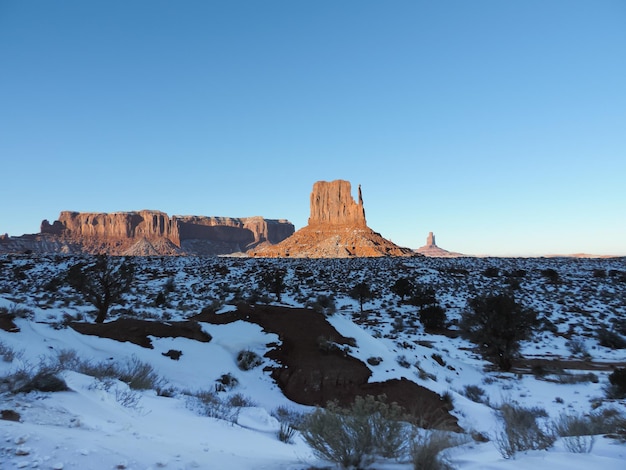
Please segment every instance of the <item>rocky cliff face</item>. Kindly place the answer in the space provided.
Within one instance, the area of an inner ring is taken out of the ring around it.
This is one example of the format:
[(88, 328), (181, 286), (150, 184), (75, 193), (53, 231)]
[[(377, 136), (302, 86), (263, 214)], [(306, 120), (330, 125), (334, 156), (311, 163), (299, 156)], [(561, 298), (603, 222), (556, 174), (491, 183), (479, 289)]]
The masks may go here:
[(7, 238), (0, 241), (0, 252), (24, 252), (107, 253), (113, 255), (215, 255), (241, 252), (260, 245), (280, 242), (295, 232), (293, 224), (285, 220), (269, 220), (261, 217), (239, 218), (194, 216), (171, 216), (159, 211), (144, 210), (131, 212), (99, 213), (61, 212), (59, 219), (50, 224), (46, 219), (41, 223), (41, 234)]
[(342, 180), (336, 180), (331, 182), (321, 181), (315, 183), (310, 198), (310, 217), (308, 221), (308, 225), (348, 225), (356, 227), (366, 227), (366, 222), (361, 189), (360, 184), (358, 190), (358, 202), (355, 202), (351, 193), (351, 186), (350, 182)]
[(329, 182), (321, 181), (314, 184), (310, 199), (310, 216), (308, 225), (277, 245), (253, 249), (248, 252), (251, 256), (264, 257), (295, 257), (328, 258), (402, 256), (410, 256), (415, 253), (407, 248), (399, 247), (372, 230), (366, 224), (362, 195), (360, 185), (358, 192), (358, 202), (355, 202), (351, 194), (351, 186), (349, 182), (340, 180)]
[(145, 238), (149, 240), (163, 238), (167, 238), (175, 244), (180, 246), (180, 239), (177, 224), (165, 213), (158, 211), (143, 210), (135, 212), (95, 213), (62, 211), (58, 220), (51, 225), (46, 219), (41, 223), (41, 233), (46, 233), (78, 239), (97, 239), (103, 241), (116, 241)]

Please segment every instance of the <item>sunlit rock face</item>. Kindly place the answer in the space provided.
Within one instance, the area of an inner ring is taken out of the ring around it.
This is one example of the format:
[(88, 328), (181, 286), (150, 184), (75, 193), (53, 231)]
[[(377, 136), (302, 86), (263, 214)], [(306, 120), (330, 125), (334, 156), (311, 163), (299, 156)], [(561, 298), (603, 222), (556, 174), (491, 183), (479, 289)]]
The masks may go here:
[(140, 256), (163, 255), (219, 255), (243, 252), (255, 247), (282, 241), (294, 232), (294, 226), (288, 220), (275, 220), (258, 217), (241, 218), (197, 216), (169, 216), (161, 211), (144, 210), (128, 212), (103, 213), (63, 211), (53, 224), (43, 220), (40, 234), (0, 239), (0, 252), (73, 253), (104, 253), (112, 255), (136, 255)]
[(351, 186), (350, 182), (343, 180), (336, 180), (331, 182), (321, 181), (315, 183), (310, 198), (310, 216), (308, 222), (309, 226), (318, 224), (325, 225), (348, 225), (356, 227), (366, 227), (365, 213), (360, 185), (358, 189), (358, 203), (353, 198), (351, 192)]
[(315, 183), (310, 197), (310, 216), (307, 225), (279, 244), (249, 251), (250, 256), (265, 257), (330, 258), (401, 256), (410, 256), (415, 254), (412, 250), (395, 245), (367, 226), (361, 188), (358, 188), (358, 197), (356, 202), (352, 196), (350, 181), (336, 180), (331, 182), (321, 181)]

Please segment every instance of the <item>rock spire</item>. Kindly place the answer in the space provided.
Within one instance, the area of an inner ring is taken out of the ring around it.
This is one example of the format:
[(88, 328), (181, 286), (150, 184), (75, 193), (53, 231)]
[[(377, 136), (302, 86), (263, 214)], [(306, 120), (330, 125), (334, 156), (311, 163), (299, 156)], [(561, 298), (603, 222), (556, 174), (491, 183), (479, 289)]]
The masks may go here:
[(460, 253), (452, 252), (445, 250), (437, 246), (435, 240), (435, 236), (433, 232), (429, 232), (426, 241), (426, 245), (421, 247), (416, 250), (415, 249), (416, 253), (429, 257), (453, 258), (454, 257), (462, 257), (466, 255)]

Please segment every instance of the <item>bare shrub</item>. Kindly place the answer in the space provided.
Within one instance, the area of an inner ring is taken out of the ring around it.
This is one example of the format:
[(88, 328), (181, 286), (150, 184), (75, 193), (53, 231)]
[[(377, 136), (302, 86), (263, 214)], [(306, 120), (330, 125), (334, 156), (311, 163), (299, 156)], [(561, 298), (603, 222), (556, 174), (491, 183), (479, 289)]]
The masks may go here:
[(277, 436), (280, 441), (289, 444), (293, 443), (293, 439), (297, 430), (290, 425), (291, 424), (281, 422), (280, 427), (277, 433)]
[(453, 437), (451, 434), (439, 431), (427, 431), (419, 434), (412, 441), (410, 445), (410, 455), (411, 461), (415, 470), (447, 470), (452, 468), (447, 459), (445, 452), (446, 449), (459, 445), (459, 441)]
[(13, 393), (28, 393), (33, 391), (50, 392), (57, 392), (69, 390), (66, 383), (58, 374), (61, 371), (51, 362), (42, 360), (37, 367), (27, 362), (21, 365), (6, 375), (0, 378), (0, 391), (7, 391)]
[(68, 367), (69, 369), (95, 378), (99, 380), (103, 380), (109, 378), (119, 378), (118, 366), (115, 363), (102, 361), (101, 362), (85, 361), (79, 361), (74, 367)]
[(500, 408), (500, 413), (503, 423), (503, 430), (496, 435), (495, 442), (498, 449), (504, 458), (512, 458), (518, 451), (535, 450), (543, 450), (552, 446), (556, 438), (554, 434), (551, 430), (542, 428), (537, 421), (537, 417), (544, 417), (547, 415), (544, 409), (536, 408), (525, 408), (511, 402), (504, 402)]
[(606, 408), (601, 411), (592, 413), (589, 416), (593, 429), (593, 434), (602, 434), (614, 437), (622, 441), (626, 441), (626, 416), (614, 408)]
[(581, 374), (576, 374), (562, 373), (557, 375), (556, 380), (557, 383), (566, 384), (574, 384), (590, 382), (593, 383), (598, 383), (599, 381), (598, 376), (592, 372)]
[(125, 389), (117, 388), (115, 390), (115, 398), (118, 403), (124, 407), (132, 409), (137, 409), (141, 396), (139, 393), (133, 390), (124, 388)]
[(386, 457), (397, 457), (404, 453), (407, 447), (411, 428), (407, 423), (400, 421), (401, 415), (400, 408), (393, 404), (389, 405), (384, 402), (384, 397), (375, 398), (371, 396), (357, 397), (352, 407), (343, 409), (331, 402), (325, 410), (320, 408), (306, 417), (301, 432), (305, 441), (317, 456), (335, 463), (344, 468), (354, 467), (359, 468), (370, 463), (374, 455)]
[(401, 355), (397, 357), (396, 360), (399, 365), (404, 368), (408, 368), (412, 365), (411, 364), (405, 355)]
[(600, 328), (596, 333), (598, 341), (600, 345), (612, 349), (626, 349), (626, 340), (622, 336), (615, 332), (604, 328)]
[(485, 403), (488, 401), (485, 396), (485, 390), (479, 386), (475, 385), (466, 385), (464, 388), (463, 394), (469, 399), (474, 402), (479, 403)]
[(280, 406), (272, 411), (271, 415), (276, 418), (279, 422), (287, 424), (296, 429), (300, 429), (304, 422), (306, 416), (305, 413), (298, 411), (286, 406)]
[(80, 367), (83, 362), (79, 357), (77, 352), (72, 349), (62, 349), (57, 352), (56, 357), (56, 361), (60, 369), (65, 370), (70, 370), (77, 371)]
[(322, 295), (318, 295), (314, 301), (308, 301), (306, 304), (307, 307), (312, 308), (316, 312), (321, 313), (327, 316), (333, 315), (336, 311), (336, 306), (334, 298), (331, 296), (320, 294)]
[(80, 359), (75, 351), (71, 350), (62, 350), (56, 355), (57, 367), (60, 369), (72, 370), (95, 378), (99, 380), (112, 379), (117, 379), (125, 383), (133, 390), (145, 390), (152, 389), (158, 392), (165, 386), (165, 380), (157, 374), (152, 365), (141, 361), (138, 357), (134, 356), (125, 363), (121, 365), (116, 363), (103, 361), (99, 362), (88, 361)]
[(263, 362), (262, 358), (256, 353), (252, 351), (248, 350), (243, 350), (238, 353), (237, 360), (237, 365), (241, 370), (246, 371), (250, 370), (261, 365)]
[(209, 391), (199, 391), (192, 394), (188, 402), (188, 406), (205, 416), (227, 421), (232, 423), (236, 423), (238, 419), (240, 408), (232, 406), (227, 403), (219, 397), (216, 393)]
[(585, 341), (579, 338), (574, 338), (566, 342), (566, 346), (572, 355), (581, 357), (586, 358), (590, 357)]
[(152, 365), (149, 364), (140, 360), (134, 355), (119, 372), (119, 380), (127, 383), (130, 388), (136, 390), (160, 389), (164, 384), (164, 380), (157, 374)]
[(237, 394), (232, 395), (227, 399), (227, 403), (229, 406), (242, 408), (243, 407), (251, 407), (256, 406), (256, 403), (250, 398), (240, 393), (235, 393)]
[(562, 437), (565, 446), (568, 451), (575, 453), (590, 453), (595, 442), (595, 435), (596, 427), (589, 416), (579, 415), (569, 415), (563, 414), (554, 422), (554, 430), (558, 436)]
[(375, 366), (379, 365), (383, 360), (381, 357), (377, 356), (372, 356), (367, 359), (367, 363), (370, 365)]
[(0, 356), (4, 362), (6, 362), (10, 363), (20, 356), (20, 353), (16, 352), (15, 350), (4, 343), (0, 341)]
[(235, 388), (239, 385), (239, 380), (234, 376), (230, 373), (227, 373), (220, 376), (216, 381), (216, 391), (226, 391)]
[(34, 318), (34, 311), (30, 308), (19, 306), (16, 304), (11, 304), (8, 310), (8, 314), (13, 317), (31, 320)]

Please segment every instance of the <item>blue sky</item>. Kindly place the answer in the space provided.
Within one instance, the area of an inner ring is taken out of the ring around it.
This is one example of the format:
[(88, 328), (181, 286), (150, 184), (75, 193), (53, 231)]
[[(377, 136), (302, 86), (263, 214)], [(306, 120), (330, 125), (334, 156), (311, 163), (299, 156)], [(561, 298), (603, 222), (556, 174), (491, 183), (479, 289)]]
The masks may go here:
[(96, 1), (0, 1), (0, 234), (37, 233), (41, 219), (55, 220), (61, 210), (105, 212), (156, 209), (172, 215), (261, 216), (290, 219), (298, 229), (307, 224), (310, 192), (315, 180), (345, 179), (362, 186), (368, 225), (396, 243), (417, 249), (432, 230), (443, 248), (470, 254), (529, 255), (579, 252), (626, 255), (626, 2), (621, 0), (427, 1)]

